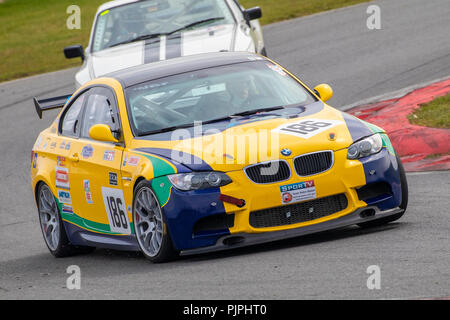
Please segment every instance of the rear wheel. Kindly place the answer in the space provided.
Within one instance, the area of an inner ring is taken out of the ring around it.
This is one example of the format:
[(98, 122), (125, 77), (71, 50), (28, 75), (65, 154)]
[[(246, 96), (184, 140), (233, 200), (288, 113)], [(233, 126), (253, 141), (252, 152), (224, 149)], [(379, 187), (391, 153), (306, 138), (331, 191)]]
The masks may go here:
[(179, 254), (174, 247), (166, 224), (163, 215), (161, 208), (156, 196), (153, 191), (149, 182), (143, 180), (137, 185), (133, 200), (133, 218), (136, 236), (140, 248), (146, 258), (156, 263), (165, 262), (173, 259)]
[(401, 218), (404, 214), (406, 210), (408, 202), (408, 188), (406, 176), (404, 168), (400, 159), (398, 156), (396, 156), (399, 169), (400, 179), (401, 183), (402, 199), (401, 203), (399, 207), (403, 210), (398, 213), (381, 219), (361, 223), (357, 225), (363, 228), (367, 228), (379, 226), (395, 221)]
[(96, 249), (92, 247), (78, 246), (71, 245), (64, 228), (57, 203), (50, 189), (46, 184), (42, 183), (38, 189), (38, 205), (39, 219), (43, 236), (46, 244), (51, 254), (58, 258), (70, 256), (82, 253), (88, 253)]

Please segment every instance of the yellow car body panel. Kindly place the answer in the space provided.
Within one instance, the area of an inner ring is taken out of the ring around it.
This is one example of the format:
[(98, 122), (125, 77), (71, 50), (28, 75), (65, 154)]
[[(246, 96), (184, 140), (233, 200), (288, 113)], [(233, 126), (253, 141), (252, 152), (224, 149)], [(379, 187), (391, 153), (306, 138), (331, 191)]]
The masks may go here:
[[(163, 210), (174, 210), (184, 193), (172, 186), (166, 176), (178, 173), (183, 165), (170, 157), (145, 150), (170, 150), (175, 154), (185, 153), (201, 159), (212, 171), (225, 172), (233, 182), (221, 187), (217, 193), (245, 201), (245, 205), (241, 207), (226, 201), (222, 203), (224, 213), (234, 216), (234, 223), (227, 231), (229, 235), (240, 234), (260, 234), (301, 228), (320, 224), (343, 217), (369, 205), (358, 198), (357, 189), (367, 184), (368, 165), (359, 160), (347, 160), (348, 147), (354, 142), (348, 120), (343, 113), (325, 104), (321, 110), (310, 115), (287, 118), (282, 117), (238, 122), (221, 132), (188, 139), (175, 135), (169, 140), (159, 141), (134, 137), (130, 124), (123, 86), (117, 79), (104, 77), (89, 82), (74, 93), (74, 97), (88, 89), (99, 86), (109, 88), (113, 91), (116, 99), (123, 139), (121, 143), (100, 142), (87, 138), (71, 138), (58, 133), (59, 115), (49, 128), (41, 132), (33, 149), (31, 173), (31, 185), (36, 193), (39, 182), (47, 184), (58, 201), (63, 219), (66, 223), (96, 234), (110, 236), (134, 236), (133, 216), (132, 212), (134, 189), (138, 181), (144, 179), (151, 182)], [(345, 209), (323, 217), (303, 222), (262, 228), (255, 228), (249, 223), (251, 212), (286, 206), (282, 199), (281, 187), (313, 180), (315, 188), (315, 200), (343, 193), (349, 202)], [(273, 160), (286, 161), (291, 171), (289, 178), (280, 182), (264, 184), (255, 183), (246, 175), (245, 170), (248, 166)], [(333, 155), (332, 167), (323, 172), (305, 177), (295, 174), (294, 157), (329, 150)], [(332, 127), (306, 139), (280, 132), (275, 129), (298, 123), (299, 119), (303, 121), (334, 121)], [(123, 206), (129, 225), (127, 232), (114, 231), (112, 219), (108, 216), (109, 194), (113, 194), (124, 201)], [(184, 250), (211, 245), (218, 239), (207, 238), (209, 242), (198, 242), (192, 231), (186, 231), (185, 238), (174, 242), (179, 250)], [(289, 146), (292, 155), (286, 156), (280, 154), (279, 146)], [(217, 201), (205, 200), (207, 206), (217, 206)], [(170, 225), (173, 238), (179, 227)], [(205, 192), (205, 198), (216, 199), (214, 195)], [(283, 69), (317, 97), (313, 92), (287, 71)], [(275, 145), (277, 149), (267, 150), (269, 145)], [(384, 150), (390, 150), (388, 141)], [(176, 217), (185, 219), (180, 212)], [(184, 247), (182, 243), (188, 240), (189, 244)], [(385, 133), (379, 127), (376, 132)], [(192, 194), (192, 201), (198, 194)], [(185, 206), (192, 209), (193, 204)], [(263, 134), (269, 132), (270, 136)]]

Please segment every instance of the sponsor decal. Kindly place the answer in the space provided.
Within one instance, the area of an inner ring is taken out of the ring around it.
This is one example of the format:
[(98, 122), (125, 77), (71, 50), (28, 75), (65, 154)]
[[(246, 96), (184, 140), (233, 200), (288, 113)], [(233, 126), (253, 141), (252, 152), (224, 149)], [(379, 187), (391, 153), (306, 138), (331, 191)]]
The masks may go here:
[(335, 141), (336, 139), (336, 134), (334, 133), (329, 133), (329, 140), (331, 141)]
[(123, 194), (122, 190), (104, 187), (102, 187), (102, 194), (106, 211), (108, 216), (111, 232), (116, 232), (122, 234), (131, 234), (131, 230)]
[(283, 193), (282, 196), (282, 202), (284, 203), (288, 203), (292, 201), (292, 195), (290, 193), (286, 192), (287, 193)]
[(90, 185), (90, 181), (88, 180), (83, 180), (83, 184), (85, 195), (86, 200), (88, 204), (93, 204), (92, 193), (91, 195)]
[(106, 150), (105, 152), (104, 150), (103, 160), (106, 161), (112, 161), (114, 160), (115, 152), (116, 151), (112, 151)]
[(73, 210), (72, 206), (64, 205), (62, 205), (62, 212), (68, 214), (73, 214)]
[(254, 61), (261, 60), (265, 60), (261, 57), (257, 56), (256, 57), (254, 56), (250, 56), (246, 58), (248, 58), (248, 60)]
[(38, 154), (35, 152), (34, 151), (33, 160), (32, 166), (35, 170), (37, 166), (37, 160)]
[(128, 165), (131, 166), (137, 166), (140, 160), (140, 157), (134, 156), (130, 156), (128, 161)]
[(39, 148), (42, 141), (42, 136), (39, 136), (35, 144), (34, 148), (37, 149)]
[(282, 204), (285, 204), (313, 199), (317, 198), (315, 185), (313, 180), (309, 180), (311, 181), (307, 181), (286, 185), (280, 187), (281, 196), (281, 200)]
[(336, 126), (345, 123), (338, 120), (336, 120), (311, 119), (301, 120), (301, 121), (286, 123), (272, 130), (272, 132), (276, 132), (284, 134), (292, 135), (301, 138), (308, 139), (322, 132), (330, 129)]
[(109, 184), (117, 187), (118, 183), (117, 173), (111, 172), (109, 172)]
[(64, 140), (60, 145), (59, 149), (60, 148), (61, 149), (65, 149), (65, 145), (66, 143)]
[(55, 169), (55, 175), (56, 187), (65, 189), (69, 189), (70, 188), (69, 181), (68, 168), (62, 167), (58, 167), (58, 165)]
[(126, 166), (127, 161), (128, 157), (128, 154), (125, 154), (123, 161), (123, 162), (122, 166)]
[(65, 167), (66, 162), (66, 158), (61, 156), (57, 156), (57, 166), (60, 167)]
[(48, 140), (44, 143), (43, 148), (45, 150), (48, 144)]
[(71, 146), (71, 144), (72, 143), (68, 142), (65, 147), (65, 150), (70, 150)]
[(267, 65), (268, 67), (282, 76), (287, 76), (286, 72), (280, 67), (276, 65), (270, 64), (268, 63)]
[(50, 146), (51, 149), (54, 149), (56, 146), (56, 142), (52, 142)]
[(67, 204), (72, 204), (71, 196), (69, 191), (63, 190), (58, 190), (58, 198), (60, 203)]
[(85, 159), (91, 158), (93, 155), (94, 149), (91, 145), (87, 145), (83, 147), (82, 152), (82, 157)]

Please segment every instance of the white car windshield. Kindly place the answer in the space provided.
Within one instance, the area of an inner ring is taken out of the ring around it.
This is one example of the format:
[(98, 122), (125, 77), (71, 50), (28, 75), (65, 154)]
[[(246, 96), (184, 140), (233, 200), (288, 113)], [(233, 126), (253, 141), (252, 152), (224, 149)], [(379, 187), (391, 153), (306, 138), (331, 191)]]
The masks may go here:
[(163, 131), (178, 126), (192, 126), (195, 121), (209, 122), (232, 116), (234, 117), (257, 111), (261, 112), (293, 106), (304, 106), (318, 101), (309, 91), (278, 66), (266, 60), (248, 62), (199, 70), (172, 76), (139, 84), (126, 89), (126, 94), (129, 116), (136, 135), (144, 135)]
[(100, 12), (97, 18), (92, 44), (92, 48), (93, 52), (99, 51), (114, 46), (135, 41), (142, 40), (148, 37), (174, 33), (180, 31), (217, 25), (234, 24), (234, 18), (225, 0), (149, 0), (147, 1), (141, 1), (117, 7)]

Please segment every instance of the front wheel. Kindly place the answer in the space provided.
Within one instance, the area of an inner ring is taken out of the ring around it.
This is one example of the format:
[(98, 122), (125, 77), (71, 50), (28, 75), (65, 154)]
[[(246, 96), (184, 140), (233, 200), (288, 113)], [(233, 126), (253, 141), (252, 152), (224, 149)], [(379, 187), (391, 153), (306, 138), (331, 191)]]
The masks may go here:
[(146, 258), (155, 263), (165, 262), (174, 259), (178, 254), (174, 247), (166, 224), (163, 215), (161, 208), (156, 196), (153, 191), (149, 182), (143, 180), (136, 187), (133, 200), (133, 218), (136, 236), (140, 248)]
[(371, 221), (358, 224), (361, 228), (367, 228), (379, 226), (395, 221), (401, 218), (404, 214), (407, 208), (408, 200), (408, 188), (406, 176), (404, 168), (400, 159), (398, 156), (396, 156), (400, 178), (402, 195), (402, 199), (401, 203), (399, 207), (403, 210), (398, 213), (384, 218), (376, 220)]

